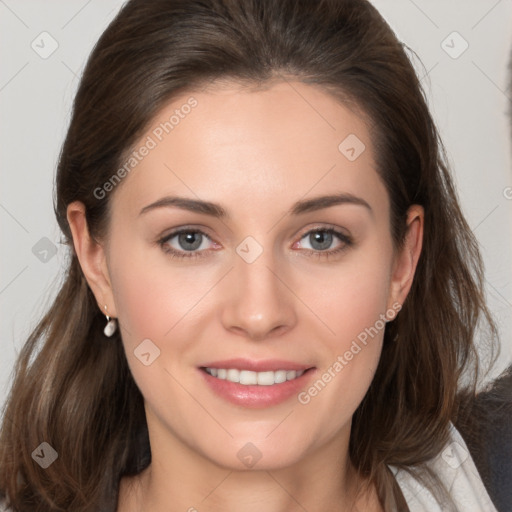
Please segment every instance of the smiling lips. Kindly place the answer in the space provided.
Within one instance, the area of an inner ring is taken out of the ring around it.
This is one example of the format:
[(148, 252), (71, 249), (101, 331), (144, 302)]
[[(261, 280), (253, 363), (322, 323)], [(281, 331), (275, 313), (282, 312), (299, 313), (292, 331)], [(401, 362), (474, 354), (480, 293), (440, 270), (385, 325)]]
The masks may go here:
[(308, 376), (314, 372), (314, 367), (281, 360), (253, 361), (245, 359), (232, 359), (228, 360), (208, 363), (199, 368), (209, 387), (217, 394), (228, 401), (237, 405), (253, 408), (262, 408), (278, 404), (297, 394)]

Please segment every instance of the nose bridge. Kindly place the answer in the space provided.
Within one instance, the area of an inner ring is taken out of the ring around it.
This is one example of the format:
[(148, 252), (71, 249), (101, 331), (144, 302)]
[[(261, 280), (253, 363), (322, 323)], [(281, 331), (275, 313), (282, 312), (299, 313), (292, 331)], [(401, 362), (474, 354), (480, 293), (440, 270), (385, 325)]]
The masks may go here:
[(247, 237), (236, 248), (233, 271), (230, 273), (229, 294), (223, 314), (223, 320), (225, 328), (238, 331), (243, 330), (247, 336), (256, 339), (260, 339), (265, 337), (272, 331), (282, 330), (291, 326), (295, 320), (293, 304), (293, 296), (280, 279), (286, 280), (279, 275), (281, 271), (275, 257), (275, 253), (269, 241), (272, 237), (268, 236), (265, 240), (267, 245), (260, 243), (253, 237)]

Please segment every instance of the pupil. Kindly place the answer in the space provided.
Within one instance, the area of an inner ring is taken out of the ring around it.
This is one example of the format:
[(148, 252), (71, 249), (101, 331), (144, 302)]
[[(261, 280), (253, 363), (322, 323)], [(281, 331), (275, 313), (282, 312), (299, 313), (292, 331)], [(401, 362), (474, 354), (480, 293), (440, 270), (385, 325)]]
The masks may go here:
[[(180, 244), (184, 243), (186, 248), (192, 250), (197, 249), (200, 245), (200, 240), (199, 233), (184, 233), (186, 234), (181, 233), (179, 238)], [(196, 238), (197, 236), (197, 238), (194, 243), (194, 238)], [(189, 247), (191, 243), (192, 247)], [(188, 248), (187, 244), (189, 244)]]
[(316, 248), (320, 249), (325, 249), (329, 248), (332, 239), (332, 235), (331, 233), (323, 232), (315, 232), (314, 234), (313, 232), (314, 241), (315, 243), (319, 243), (321, 246)]

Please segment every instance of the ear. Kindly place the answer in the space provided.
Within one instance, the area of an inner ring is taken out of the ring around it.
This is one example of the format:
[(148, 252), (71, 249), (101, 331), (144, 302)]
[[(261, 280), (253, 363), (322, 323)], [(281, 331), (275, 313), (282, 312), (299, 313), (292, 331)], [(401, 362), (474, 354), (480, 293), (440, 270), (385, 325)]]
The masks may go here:
[[(109, 274), (107, 265), (106, 256), (103, 246), (91, 238), (89, 233), (86, 216), (86, 210), (84, 204), (78, 200), (69, 204), (67, 208), (67, 218), (72, 234), (75, 251), (81, 267), (87, 281), (103, 314), (107, 314), (111, 317), (117, 317)], [(107, 308), (105, 311), (105, 304)]]
[(395, 257), (392, 271), (388, 303), (389, 308), (396, 303), (403, 304), (411, 288), (417, 265), (421, 253), (423, 238), (424, 216), (424, 210), (422, 206), (418, 205), (413, 205), (408, 209), (406, 224), (407, 225), (405, 239), (403, 247), (398, 251)]

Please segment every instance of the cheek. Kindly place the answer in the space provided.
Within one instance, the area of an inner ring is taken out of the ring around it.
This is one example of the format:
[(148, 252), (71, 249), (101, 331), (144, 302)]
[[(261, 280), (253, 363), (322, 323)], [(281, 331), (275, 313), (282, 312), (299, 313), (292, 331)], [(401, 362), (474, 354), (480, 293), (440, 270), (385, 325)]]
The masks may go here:
[[(324, 337), (329, 343), (331, 349), (341, 350), (361, 333), (375, 325), (381, 314), (385, 315), (390, 287), (390, 271), (391, 259), (384, 245), (381, 249), (377, 243), (374, 249), (369, 248), (355, 252), (339, 264), (328, 269), (318, 270), (309, 274), (302, 293), (314, 312), (318, 312), (318, 316), (329, 328), (331, 336)], [(381, 321), (377, 326), (382, 328)]]
[(176, 324), (183, 320), (188, 319), (193, 307), (208, 288), (208, 283), (212, 278), (206, 269), (191, 270), (168, 259), (164, 252), (141, 242), (138, 247), (131, 245), (130, 252), (123, 247), (123, 240), (113, 238), (111, 246), (111, 279), (114, 292), (117, 313), (121, 324), (125, 327), (127, 339), (134, 343), (145, 338), (160, 340), (169, 335)]
[(391, 259), (386, 251), (376, 244), (375, 249), (360, 252), (336, 270), (330, 272), (329, 277), (316, 275), (316, 283), (323, 282), (322, 293), (313, 293), (314, 310), (319, 312), (319, 316), (332, 332), (321, 337), (327, 354), (319, 371), (317, 379), (309, 389), (305, 390), (302, 403), (309, 402), (316, 414), (334, 414), (339, 420), (332, 425), (334, 430), (351, 416), (364, 397), (375, 373), (380, 357), (386, 324), (382, 317), (386, 312), (390, 280), (390, 271)]
[[(194, 317), (193, 307), (204, 293), (204, 287), (191, 286), (191, 273), (168, 262), (164, 255), (159, 255), (156, 250), (142, 246), (138, 249), (131, 245), (129, 253), (123, 245), (123, 240), (111, 240), (111, 280), (124, 348), (131, 372), (146, 401), (151, 404), (157, 404), (173, 402), (181, 398), (180, 391), (173, 378), (176, 361), (183, 362), (190, 336), (185, 335)], [(149, 353), (149, 361), (144, 362), (144, 353)], [(195, 283), (202, 282), (196, 276)]]

